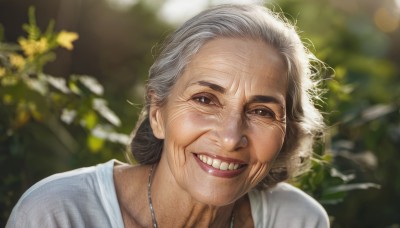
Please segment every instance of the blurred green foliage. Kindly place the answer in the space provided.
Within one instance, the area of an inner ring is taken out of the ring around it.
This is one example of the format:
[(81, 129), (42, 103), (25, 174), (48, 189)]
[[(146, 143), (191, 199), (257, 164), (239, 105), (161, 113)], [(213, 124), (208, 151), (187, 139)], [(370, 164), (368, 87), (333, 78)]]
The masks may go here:
[[(400, 20), (400, 13), (393, 1), (325, 1), (313, 0), (305, 1), (283, 0), (277, 1), (285, 14), (289, 15), (301, 30), (301, 36), (311, 40), (310, 48), (319, 59), (331, 66), (334, 73), (333, 77), (325, 77), (324, 83), (327, 89), (325, 102), (320, 104), (325, 112), (329, 127), (326, 136), (325, 155), (316, 150), (323, 160), (333, 160), (327, 165), (314, 164), (314, 169), (300, 180), (307, 183), (305, 190), (321, 201), (324, 205), (332, 219), (332, 227), (400, 227), (400, 205), (394, 202), (400, 202), (400, 83), (399, 50), (400, 27), (389, 32), (381, 30), (386, 25)], [(380, 11), (397, 12), (397, 16), (390, 21), (377, 18)], [(342, 203), (331, 204), (342, 198)]]
[[(106, 161), (112, 157), (124, 160), (123, 156), (126, 133), (133, 129), (135, 119), (140, 109), (128, 104), (127, 100), (135, 104), (142, 102), (143, 84), (153, 58), (149, 49), (172, 28), (156, 17), (157, 8), (150, 8), (141, 2), (122, 12), (110, 10), (103, 1), (96, 1), (95, 8), (90, 0), (76, 4), (82, 7), (72, 15), (81, 19), (77, 31), (80, 37), (77, 41), (69, 61), (65, 52), (58, 47), (72, 42), (73, 34), (65, 31), (53, 32), (56, 25), (52, 22), (42, 33), (39, 27), (46, 27), (49, 19), (41, 13), (42, 26), (37, 25), (34, 17), (30, 16), (30, 24), (23, 26), (28, 35), (21, 38), (16, 37), (11, 44), (5, 42), (10, 26), (0, 27), (0, 165), (1, 169), (0, 180), (0, 226), (7, 218), (10, 210), (22, 193), (31, 185), (40, 179), (53, 173)], [(323, 88), (327, 90), (324, 100), (318, 104), (325, 113), (329, 127), (322, 143), (315, 148), (315, 158), (312, 162), (312, 170), (296, 180), (297, 185), (320, 201), (325, 207), (331, 217), (333, 227), (400, 227), (400, 157), (400, 66), (399, 28), (388, 33), (376, 18), (377, 12), (390, 8), (390, 1), (378, 1), (310, 0), (304, 1), (280, 0), (270, 7), (282, 12), (300, 28), (300, 33), (313, 53), (331, 68), (321, 72)], [(72, 75), (60, 70), (70, 63), (70, 70), (81, 75)], [(63, 10), (70, 9), (75, 2), (71, 0), (68, 7), (59, 7)], [(23, 16), (8, 21), (17, 23)], [(25, 50), (31, 45), (36, 47), (29, 52)], [(64, 43), (57, 41), (60, 36), (64, 36)], [(95, 79), (84, 74), (94, 74)], [(51, 76), (60, 74), (65, 77)], [(8, 5), (15, 3), (9, 0)]]
[[(119, 155), (115, 152), (122, 152), (128, 141), (128, 135), (117, 132), (117, 128), (121, 125), (121, 121), (108, 106), (106, 101), (103, 97), (103, 88), (94, 77), (83, 75), (71, 75), (68, 80), (43, 73), (44, 65), (55, 58), (53, 50), (58, 47), (73, 49), (72, 42), (78, 38), (78, 34), (65, 31), (53, 32), (53, 21), (43, 34), (36, 24), (34, 12), (34, 7), (29, 9), (29, 23), (23, 26), (28, 36), (19, 38), (18, 45), (12, 44), (0, 43), (0, 143), (0, 165), (2, 169), (0, 180), (2, 184), (0, 190), (1, 220), (5, 221), (9, 215), (10, 210), (23, 191), (39, 178), (51, 172), (65, 170), (74, 163), (80, 166), (86, 160), (87, 165), (103, 161)], [(82, 157), (92, 157), (90, 161)], [(35, 163), (40, 159), (42, 163)]]

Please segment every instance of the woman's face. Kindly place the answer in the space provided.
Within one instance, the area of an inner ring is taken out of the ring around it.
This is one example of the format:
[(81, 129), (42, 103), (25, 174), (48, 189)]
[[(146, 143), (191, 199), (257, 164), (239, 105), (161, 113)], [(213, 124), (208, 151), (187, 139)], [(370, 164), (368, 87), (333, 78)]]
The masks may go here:
[(284, 141), (286, 126), (285, 98), (287, 86), (286, 68), (278, 52), (271, 46), (263, 42), (248, 39), (228, 38), (219, 38), (206, 43), (192, 59), (179, 79), (172, 89), (166, 103), (162, 107), (152, 106), (150, 111), (152, 127), (156, 137), (164, 139), (164, 145), (161, 163), (165, 161), (179, 187), (190, 194), (194, 199), (203, 203), (219, 206), (226, 205), (235, 201), (254, 187), (266, 176), (273, 161), (279, 152)]

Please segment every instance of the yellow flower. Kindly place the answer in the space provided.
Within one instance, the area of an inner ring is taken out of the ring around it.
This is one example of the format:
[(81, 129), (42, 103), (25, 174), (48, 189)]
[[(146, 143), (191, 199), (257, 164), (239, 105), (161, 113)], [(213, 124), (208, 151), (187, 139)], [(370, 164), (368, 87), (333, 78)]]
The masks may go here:
[(25, 60), (21, 55), (15, 54), (10, 54), (9, 58), (10, 60), (11, 65), (15, 66), (16, 68), (20, 70), (24, 68), (25, 64)]
[(34, 50), (32, 46), (30, 41), (24, 38), (20, 38), (18, 41), (25, 54), (28, 56), (32, 56), (34, 52)]
[(39, 39), (41, 40), (29, 40), (24, 38), (20, 38), (18, 41), (20, 45), (26, 56), (31, 57), (37, 54), (40, 54), (46, 52), (48, 49), (48, 42), (46, 38), (44, 37), (43, 37)]
[(43, 53), (47, 51), (48, 49), (48, 42), (46, 38), (44, 37), (43, 37), (38, 41), (36, 43), (37, 47), (36, 45), (37, 51), (39, 53)]
[(58, 35), (56, 40), (59, 45), (69, 50), (72, 50), (73, 48), (72, 42), (78, 39), (78, 34), (73, 32), (61, 31)]
[(0, 68), (0, 77), (3, 77), (4, 76), (6, 72), (5, 68), (1, 67)]

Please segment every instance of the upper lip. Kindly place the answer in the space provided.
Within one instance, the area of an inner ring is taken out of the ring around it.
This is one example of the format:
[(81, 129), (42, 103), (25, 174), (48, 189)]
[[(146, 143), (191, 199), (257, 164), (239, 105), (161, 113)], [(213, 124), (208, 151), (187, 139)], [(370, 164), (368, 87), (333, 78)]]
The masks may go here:
[(223, 162), (234, 163), (236, 163), (240, 165), (244, 165), (247, 163), (243, 161), (238, 159), (227, 157), (222, 156), (208, 153), (206, 152), (201, 152), (199, 153), (194, 153), (197, 155), (205, 155), (212, 158), (217, 159)]

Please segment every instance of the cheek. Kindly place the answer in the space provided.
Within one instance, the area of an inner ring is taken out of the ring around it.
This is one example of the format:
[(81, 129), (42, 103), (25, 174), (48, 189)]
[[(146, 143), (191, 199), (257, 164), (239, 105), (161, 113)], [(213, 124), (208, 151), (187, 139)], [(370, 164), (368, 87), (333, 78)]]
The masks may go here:
[(194, 142), (204, 133), (208, 130), (213, 121), (209, 116), (202, 115), (187, 109), (173, 113), (172, 117), (166, 126), (166, 136), (165, 140), (166, 144), (170, 146), (174, 145), (174, 147), (180, 151), (188, 146)]
[(277, 126), (272, 125), (264, 129), (255, 131), (253, 137), (252, 137), (255, 149), (254, 151), (254, 155), (257, 162), (266, 163), (272, 161), (281, 149), (284, 141), (285, 132), (282, 128)]
[(190, 152), (192, 145), (208, 130), (213, 121), (203, 115), (194, 112), (186, 108), (184, 111), (181, 110), (174, 113), (172, 117), (166, 126), (166, 136), (164, 140), (164, 150), (163, 152), (166, 156), (167, 161), (172, 172), (177, 180), (184, 180), (188, 181), (194, 176), (185, 168), (190, 160), (188, 156), (192, 156)]

